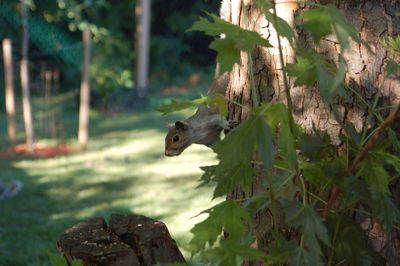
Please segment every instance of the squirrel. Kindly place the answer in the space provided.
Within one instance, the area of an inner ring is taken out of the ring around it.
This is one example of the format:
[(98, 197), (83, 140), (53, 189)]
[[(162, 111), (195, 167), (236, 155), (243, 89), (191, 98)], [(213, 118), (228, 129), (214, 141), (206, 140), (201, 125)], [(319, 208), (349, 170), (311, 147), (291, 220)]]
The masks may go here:
[[(231, 129), (237, 126), (238, 122), (234, 121), (228, 121), (222, 118), (219, 113), (218, 108), (214, 106), (208, 107), (204, 104), (199, 107), (194, 115), (183, 121), (177, 121), (174, 123), (170, 123), (166, 125), (169, 130), (165, 140), (165, 156), (175, 156), (179, 155), (188, 147), (192, 144), (201, 144), (209, 147), (220, 141), (220, 134), (223, 129), (227, 133)], [(223, 75), (215, 79), (208, 92), (206, 95), (212, 95), (218, 93), (225, 95), (225, 93), (228, 83), (228, 73), (224, 73)]]
[[(185, 120), (173, 122), (166, 125), (169, 130), (165, 140), (165, 156), (175, 156), (179, 155), (188, 147), (193, 143), (206, 145), (208, 148), (220, 141), (220, 134), (223, 129), (226, 134), (240, 123), (232, 120), (228, 121), (222, 118), (221, 117), (216, 106), (208, 107), (205, 105), (201, 105), (194, 115)], [(229, 80), (229, 73), (227, 72), (218, 77), (219, 69), (219, 65), (217, 64), (214, 80), (206, 95), (212, 95), (217, 93), (225, 95)], [(230, 1), (221, 1), (220, 16), (225, 21), (231, 22), (231, 12)], [(224, 38), (223, 34), (220, 38)]]

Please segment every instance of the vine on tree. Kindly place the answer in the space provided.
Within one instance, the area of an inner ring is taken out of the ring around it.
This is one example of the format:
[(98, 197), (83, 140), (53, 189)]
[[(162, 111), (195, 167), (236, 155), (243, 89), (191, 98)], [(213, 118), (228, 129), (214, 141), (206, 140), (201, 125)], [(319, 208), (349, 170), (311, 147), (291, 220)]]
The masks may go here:
[[(209, 216), (192, 229), (193, 237), (189, 244), (192, 254), (200, 254), (205, 264), (220, 265), (241, 265), (243, 260), (255, 258), (263, 260), (268, 264), (315, 265), (334, 265), (340, 263), (360, 265), (382, 264), (382, 258), (370, 247), (364, 229), (352, 218), (356, 214), (366, 215), (380, 222), (386, 232), (399, 229), (400, 211), (394, 204), (390, 190), (390, 184), (400, 178), (400, 140), (390, 127), (400, 110), (400, 106), (391, 106), (395, 111), (384, 121), (376, 105), (379, 94), (372, 105), (368, 103), (355, 91), (346, 84), (344, 79), (347, 71), (347, 63), (343, 54), (350, 49), (350, 39), (364, 46), (372, 53), (367, 43), (360, 39), (358, 32), (333, 5), (316, 5), (300, 14), (300, 27), (309, 32), (317, 48), (323, 37), (334, 33), (340, 44), (339, 61), (335, 63), (313, 49), (295, 47), (296, 37), (289, 25), (282, 19), (277, 17), (273, 1), (254, 0), (254, 4), (260, 8), (281, 38), (286, 38), (296, 53), (296, 63), (285, 65), (282, 71), (295, 79), (294, 86), (317, 87), (324, 100), (330, 104), (351, 94), (361, 98), (370, 111), (369, 123), (359, 133), (350, 125), (342, 125), (347, 133), (339, 136), (347, 146), (339, 152), (337, 147), (333, 146), (327, 133), (315, 130), (313, 134), (307, 134), (292, 120), (290, 90), (286, 81), (286, 88), (289, 107), (282, 104), (262, 103), (251, 110), (251, 116), (212, 148), (220, 162), (216, 165), (203, 166), (202, 184), (215, 184), (214, 197), (224, 196), (240, 185), (247, 193), (254, 181), (255, 172), (254, 165), (263, 166), (265, 192), (246, 199), (225, 201), (203, 212)], [(251, 52), (257, 46), (271, 47), (270, 43), (257, 33), (233, 25), (212, 14), (206, 14), (212, 19), (201, 18), (188, 30), (198, 30), (212, 36), (225, 36), (212, 41), (210, 48), (218, 51), (217, 60), (222, 72), (230, 71), (235, 63), (240, 63), (240, 51)], [(246, 224), (250, 224), (253, 216), (260, 210), (268, 210), (274, 225), (272, 236), (274, 240), (267, 250), (262, 252), (250, 247), (254, 240), (249, 234)], [(390, 56), (384, 77), (400, 78), (400, 66), (397, 59), (400, 54), (400, 36), (381, 41)], [(174, 102), (159, 109), (165, 113), (200, 104), (216, 104), (221, 107), (224, 103), (222, 96), (212, 96), (193, 101)], [(298, 234), (289, 236), (282, 228), (293, 228)], [(390, 141), (377, 138), (384, 132), (388, 132)], [(284, 224), (279, 224), (277, 215), (284, 215)], [(376, 126), (370, 122), (373, 118), (380, 123)]]

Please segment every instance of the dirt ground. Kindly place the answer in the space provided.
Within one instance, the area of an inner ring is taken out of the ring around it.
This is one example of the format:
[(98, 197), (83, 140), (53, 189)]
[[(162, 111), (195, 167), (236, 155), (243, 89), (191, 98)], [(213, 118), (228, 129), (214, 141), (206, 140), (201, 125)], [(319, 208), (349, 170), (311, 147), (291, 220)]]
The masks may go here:
[(45, 146), (35, 145), (34, 148), (34, 152), (32, 153), (27, 152), (27, 145), (25, 144), (19, 144), (14, 147), (14, 149), (0, 150), (0, 159), (6, 159), (24, 155), (25, 156), (29, 156), (46, 157), (48, 158), (68, 154), (74, 151), (74, 150), (70, 145), (66, 144), (60, 144), (56, 146)]

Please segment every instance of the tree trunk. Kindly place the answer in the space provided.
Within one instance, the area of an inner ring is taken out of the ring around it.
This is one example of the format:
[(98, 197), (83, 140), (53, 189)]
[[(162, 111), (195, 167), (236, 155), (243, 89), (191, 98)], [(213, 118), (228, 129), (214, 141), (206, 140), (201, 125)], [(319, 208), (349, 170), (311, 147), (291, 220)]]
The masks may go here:
[(14, 87), (13, 83), (14, 79), (12, 59), (12, 48), (11, 39), (3, 39), (3, 56), (4, 64), (5, 86), (5, 101), (7, 117), (8, 136), (11, 149), (13, 150), (16, 143), (16, 133), (15, 110)]
[(54, 129), (55, 127), (54, 122), (55, 124), (54, 117), (54, 111), (52, 105), (52, 89), (53, 91), (52, 84), (52, 74), (53, 74), (52, 70), (52, 66), (50, 63), (46, 63), (45, 66), (45, 71), (44, 75), (45, 81), (44, 91), (45, 109), (46, 114), (45, 118), (46, 124), (45, 122), (46, 128), (46, 136), (49, 137), (55, 138), (56, 134)]
[(27, 8), (25, 0), (20, 0), (20, 8), (22, 31), (22, 38), (20, 70), (21, 81), (22, 95), (23, 113), (25, 129), (26, 136), (27, 152), (32, 154), (33, 150), (33, 141), (34, 137), (33, 130), (32, 117), (30, 97), (29, 76), (29, 71), (28, 50), (29, 42), (28, 21), (28, 17)]
[(89, 122), (90, 95), (90, 75), (89, 71), (90, 63), (91, 41), (91, 34), (89, 29), (83, 30), (84, 59), (82, 73), (82, 79), (80, 89), (80, 103), (79, 122), (78, 141), (82, 150), (85, 150), (87, 145), (88, 140)]
[[(339, 8), (360, 33), (360, 37), (370, 45), (375, 54), (371, 54), (361, 45), (351, 42), (351, 52), (344, 55), (347, 60), (349, 70), (346, 76), (346, 83), (363, 96), (365, 100), (371, 102), (379, 89), (384, 77), (385, 63), (387, 53), (380, 43), (381, 38), (399, 34), (400, 28), (400, 17), (396, 17), (396, 13), (400, 11), (400, 3), (396, 1), (373, 0), (355, 1), (331, 1), (323, 1), (338, 4)], [(277, 35), (271, 24), (267, 21), (259, 9), (252, 5), (251, 1), (231, 0), (222, 0), (221, 17), (231, 23), (247, 29), (254, 29), (269, 41), (275, 47), (271, 48), (258, 47), (253, 51), (252, 56), (255, 84), (260, 102), (286, 102), (284, 81), (279, 55)], [(367, 107), (354, 95), (349, 101), (338, 103), (334, 107), (339, 113), (339, 117), (335, 116), (331, 108), (321, 97), (317, 88), (293, 87), (293, 80), (289, 78), (290, 90), (295, 121), (299, 124), (308, 132), (312, 131), (313, 126), (319, 130), (328, 132), (334, 145), (341, 145), (339, 135), (343, 130), (339, 124), (349, 122), (359, 131), (366, 125), (368, 113)], [(230, 74), (230, 79), (227, 90), (227, 97), (245, 106), (253, 106), (250, 86), (249, 63), (247, 53), (241, 52), (241, 65), (235, 65)], [(303, 32), (299, 27), (295, 28), (295, 20), (296, 10), (300, 8), (297, 4), (289, 1), (275, 1), (278, 15), (287, 21), (289, 25), (296, 29), (299, 40), (298, 47), (309, 47), (311, 43), (310, 37)], [(259, 213), (251, 226), (251, 230), (258, 241), (254, 245), (261, 249), (267, 247), (271, 238), (272, 225), (268, 213)], [(400, 81), (389, 78), (384, 84), (382, 90), (381, 105), (391, 105), (398, 104), (400, 100)], [(336, 62), (338, 58), (338, 42), (332, 37), (322, 39), (320, 52)], [(387, 260), (390, 265), (395, 265), (400, 255), (394, 252), (395, 245), (390, 245), (390, 237), (386, 237), (380, 244), (383, 249), (379, 250)], [(249, 196), (240, 188), (235, 189), (227, 198), (231, 199), (247, 198), (258, 193), (262, 190), (261, 183), (265, 177), (258, 175)], [(229, 119), (240, 121), (248, 118), (248, 111), (234, 104), (229, 104)], [(290, 63), (295, 61), (294, 53), (285, 39), (281, 39), (285, 63)], [(244, 19), (247, 12), (248, 20)], [(247, 20), (249, 25), (244, 25)]]
[(136, 3), (135, 13), (136, 19), (136, 83), (139, 98), (143, 98), (146, 96), (148, 87), (149, 51), (150, 22), (151, 10), (151, 0), (137, 0)]

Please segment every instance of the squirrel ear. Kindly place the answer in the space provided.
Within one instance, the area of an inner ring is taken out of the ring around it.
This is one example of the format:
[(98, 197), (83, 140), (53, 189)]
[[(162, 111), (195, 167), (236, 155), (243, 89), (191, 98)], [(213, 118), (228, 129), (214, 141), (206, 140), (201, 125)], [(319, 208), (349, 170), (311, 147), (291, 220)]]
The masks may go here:
[(168, 129), (172, 128), (175, 124), (176, 123), (167, 123), (166, 122), (165, 127)]
[(175, 127), (179, 130), (187, 130), (189, 127), (185, 122), (181, 121), (176, 121), (175, 123)]

